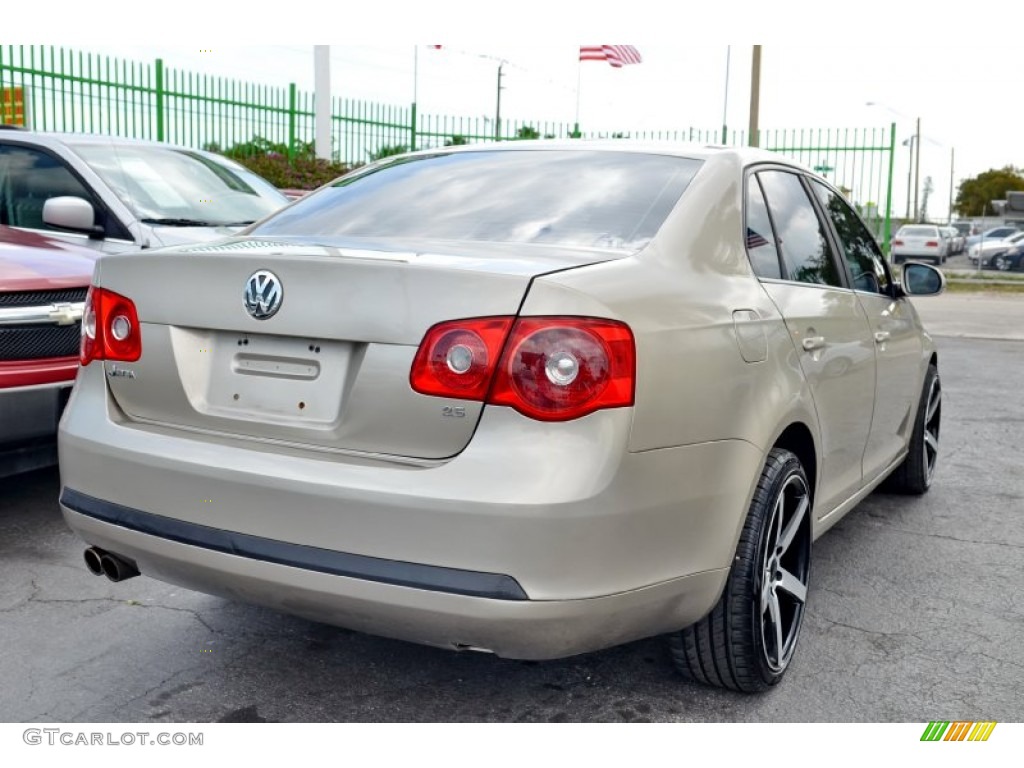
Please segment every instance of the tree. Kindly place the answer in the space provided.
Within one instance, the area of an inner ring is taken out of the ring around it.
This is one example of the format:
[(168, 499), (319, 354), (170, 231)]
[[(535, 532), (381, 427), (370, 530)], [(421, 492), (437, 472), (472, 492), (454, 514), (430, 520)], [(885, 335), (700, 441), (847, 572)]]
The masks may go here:
[(992, 201), (1005, 199), (1007, 191), (1024, 191), (1024, 175), (1020, 169), (1008, 165), (1001, 169), (991, 169), (972, 178), (964, 180), (960, 185), (953, 209), (961, 216), (981, 216), (984, 211), (993, 212)]
[(927, 211), (929, 198), (934, 189), (934, 185), (931, 176), (927, 176), (924, 182), (920, 209), (919, 222), (928, 222), (928, 216)]

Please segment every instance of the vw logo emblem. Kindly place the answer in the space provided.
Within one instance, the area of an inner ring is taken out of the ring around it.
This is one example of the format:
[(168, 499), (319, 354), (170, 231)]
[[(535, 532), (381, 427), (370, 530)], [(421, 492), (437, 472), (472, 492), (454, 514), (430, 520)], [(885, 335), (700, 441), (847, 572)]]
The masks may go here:
[(279, 309), (283, 300), (283, 288), (278, 277), (268, 270), (261, 270), (252, 274), (247, 280), (244, 295), (244, 304), (246, 309), (253, 318), (263, 320), (272, 317)]

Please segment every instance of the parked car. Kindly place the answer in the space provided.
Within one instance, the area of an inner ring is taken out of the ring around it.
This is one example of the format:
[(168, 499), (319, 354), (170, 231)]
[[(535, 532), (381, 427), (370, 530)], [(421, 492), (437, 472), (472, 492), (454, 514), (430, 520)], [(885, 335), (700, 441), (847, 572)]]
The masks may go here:
[(749, 692), (776, 684), (791, 663), (805, 613), (813, 542), (883, 481), (904, 492), (923, 494), (933, 482), (942, 397), (935, 348), (907, 297), (941, 292), (944, 276), (931, 265), (909, 264), (898, 283), (859, 215), (828, 181), (772, 152), (743, 148), (526, 141), (431, 150), (374, 162), (303, 198), (230, 241), (103, 258), (87, 302), (79, 381), (60, 428), (61, 503), (67, 523), (85, 539), (88, 570), (117, 581), (142, 573), (195, 589), (260, 603), (353, 629), (448, 648), (531, 660), (561, 657), (667, 633), (678, 670), (691, 679)]
[(894, 264), (898, 264), (908, 259), (929, 259), (938, 264), (944, 263), (948, 255), (949, 244), (948, 240), (940, 231), (939, 227), (932, 225), (904, 225), (897, 232), (892, 241), (891, 252)]
[(975, 227), (970, 221), (955, 221), (950, 224), (955, 228), (965, 240), (969, 237), (978, 233), (977, 227)]
[(57, 424), (77, 374), (81, 314), (97, 253), (35, 234), (0, 226), (0, 478), (56, 463)]
[(0, 223), (109, 253), (210, 240), (230, 235), (287, 204), (289, 199), (266, 181), (230, 159), (211, 153), (155, 142), (75, 134), (42, 133), (19, 130), (0, 130)]
[(984, 240), (973, 246), (969, 251), (968, 256), (971, 262), (977, 265), (980, 259), (982, 269), (994, 266), (994, 259), (1019, 243), (1024, 242), (1024, 232), (1019, 232), (1001, 239)]
[(947, 256), (954, 256), (962, 253), (965, 246), (965, 237), (955, 228), (951, 226), (949, 227), (939, 227), (948, 243), (947, 248)]
[(982, 233), (969, 236), (966, 241), (966, 248), (970, 251), (971, 247), (985, 240), (1001, 240), (1020, 231), (1018, 227), (1014, 226), (999, 226), (1001, 227), (990, 228)]
[(991, 266), (1000, 271), (1024, 271), (1024, 243), (1019, 243), (1004, 252), (995, 254), (991, 260)]

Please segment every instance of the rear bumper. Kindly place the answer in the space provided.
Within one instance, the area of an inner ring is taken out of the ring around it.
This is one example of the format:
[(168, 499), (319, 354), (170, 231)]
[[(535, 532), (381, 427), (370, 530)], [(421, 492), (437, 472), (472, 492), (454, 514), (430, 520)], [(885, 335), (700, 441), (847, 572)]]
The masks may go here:
[(376, 635), (449, 649), (488, 651), (505, 658), (542, 659), (559, 658), (611, 646), (686, 626), (701, 616), (717, 598), (727, 571), (711, 571), (629, 592), (591, 599), (538, 601), (488, 598), (405, 586), (330, 574), (210, 550), (132, 531), (65, 509), (67, 522), (90, 543), (134, 560), (143, 574), (203, 592), (257, 604), (302, 617)]
[(625, 451), (632, 414), (626, 408), (601, 411), (567, 425), (535, 423), (507, 409), (488, 407), (467, 450), (447, 461), (418, 465), (301, 452), (292, 448), (126, 423), (107, 395), (100, 367), (84, 368), (59, 434), (64, 518), (88, 543), (135, 560), (142, 573), (205, 592), (237, 598), (354, 629), (432, 645), (483, 648), (511, 658), (551, 658), (596, 649), (684, 627), (708, 612), (720, 594), (763, 457), (759, 448), (732, 440), (630, 454)]

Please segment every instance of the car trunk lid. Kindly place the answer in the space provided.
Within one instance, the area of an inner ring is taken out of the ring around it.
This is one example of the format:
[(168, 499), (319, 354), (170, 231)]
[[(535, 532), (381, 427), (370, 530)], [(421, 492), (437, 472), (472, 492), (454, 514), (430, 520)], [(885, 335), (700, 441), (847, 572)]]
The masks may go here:
[[(327, 244), (241, 238), (216, 244), (106, 258), (100, 264), (101, 285), (134, 301), (142, 330), (142, 358), (135, 363), (105, 362), (110, 390), (118, 406), (130, 419), (326, 450), (436, 459), (458, 454), (472, 437), (483, 404), (420, 395), (409, 387), (410, 366), (425, 332), (437, 322), (463, 318), (516, 314), (534, 276), (625, 256), (622, 251), (511, 244), (336, 240)], [(243, 295), (251, 275), (265, 269), (278, 279), (283, 297), (277, 312), (265, 320), (256, 319), (246, 308)]]

